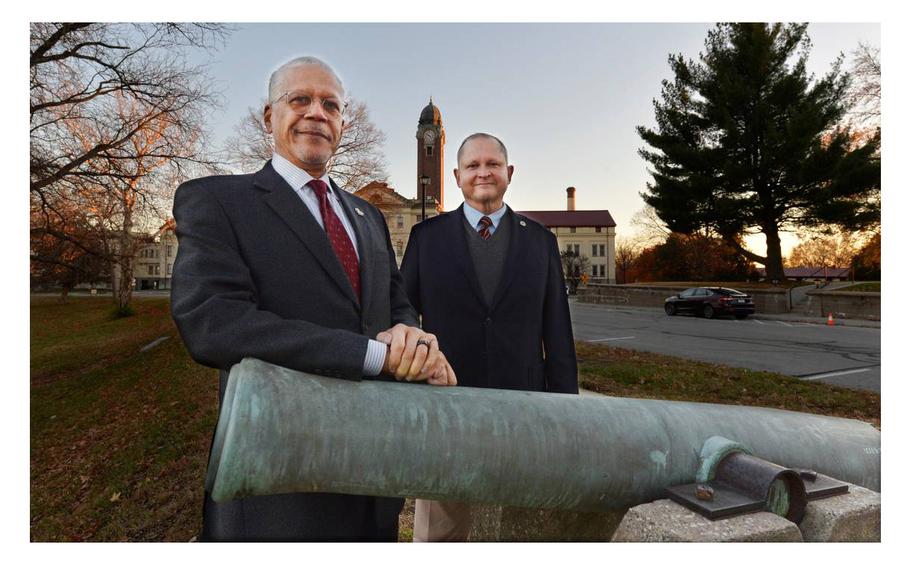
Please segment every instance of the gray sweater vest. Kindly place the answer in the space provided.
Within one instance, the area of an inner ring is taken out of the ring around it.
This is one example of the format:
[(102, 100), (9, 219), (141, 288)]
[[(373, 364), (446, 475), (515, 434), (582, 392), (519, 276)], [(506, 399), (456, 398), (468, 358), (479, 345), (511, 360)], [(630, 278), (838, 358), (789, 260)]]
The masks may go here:
[(468, 223), (467, 219), (463, 217), (463, 225), (465, 229), (468, 246), (473, 263), (487, 306), (491, 304), (502, 273), (502, 269), (508, 252), (510, 227), (509, 218), (512, 212), (507, 212), (500, 220), (497, 228), (487, 240), (483, 239), (475, 228)]

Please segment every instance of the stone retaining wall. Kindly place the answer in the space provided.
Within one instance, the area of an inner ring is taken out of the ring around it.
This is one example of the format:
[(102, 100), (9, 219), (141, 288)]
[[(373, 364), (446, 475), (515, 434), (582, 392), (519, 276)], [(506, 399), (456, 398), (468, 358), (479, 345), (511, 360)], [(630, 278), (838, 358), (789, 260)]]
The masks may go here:
[(865, 319), (879, 321), (881, 317), (880, 292), (857, 292), (813, 290), (807, 292), (808, 302), (806, 309), (807, 315), (826, 317), (831, 313), (836, 318)]
[[(642, 307), (663, 307), (666, 298), (680, 292), (685, 288), (675, 287), (640, 285), (621, 285), (591, 284), (584, 288), (579, 288), (577, 301), (581, 302)], [(769, 289), (765, 288), (736, 288), (740, 291), (750, 294), (756, 305), (756, 311), (760, 313), (788, 313), (790, 309), (789, 290), (780, 288)]]
[[(831, 313), (837, 318), (881, 320), (880, 292), (856, 292), (811, 290), (805, 293), (809, 302), (798, 310), (806, 315), (824, 317)], [(666, 298), (682, 291), (683, 287), (670, 287), (666, 286), (590, 284), (578, 290), (578, 302), (591, 303), (662, 308)], [(792, 301), (789, 289), (777, 288), (753, 288), (739, 287), (737, 289), (752, 296), (756, 306), (756, 312), (768, 314), (791, 312)]]

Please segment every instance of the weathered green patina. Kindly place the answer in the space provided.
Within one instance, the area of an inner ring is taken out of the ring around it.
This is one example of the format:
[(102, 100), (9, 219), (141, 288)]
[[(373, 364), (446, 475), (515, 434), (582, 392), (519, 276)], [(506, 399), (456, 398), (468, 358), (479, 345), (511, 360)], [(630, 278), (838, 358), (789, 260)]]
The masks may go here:
[(706, 440), (715, 434), (736, 441), (768, 461), (792, 467), (809, 469), (877, 491), (880, 487), (880, 433), (870, 425), (858, 421), (772, 409), (710, 404), (466, 388), (446, 388), (372, 381), (354, 382), (324, 378), (278, 367), (247, 358), (232, 369), (214, 441), (207, 485), (215, 500), (303, 491), (447, 499), (525, 507), (599, 511), (640, 504), (662, 497), (664, 487), (692, 482), (700, 464), (700, 452)]

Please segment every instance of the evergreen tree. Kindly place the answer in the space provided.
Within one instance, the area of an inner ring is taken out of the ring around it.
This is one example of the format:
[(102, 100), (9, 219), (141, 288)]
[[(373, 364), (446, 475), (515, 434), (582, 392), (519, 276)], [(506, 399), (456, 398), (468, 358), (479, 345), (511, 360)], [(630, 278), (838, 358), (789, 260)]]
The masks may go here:
[[(661, 101), (654, 100), (656, 128), (637, 127), (638, 133), (651, 148), (642, 148), (638, 153), (651, 164), (652, 181), (642, 196), (671, 230), (688, 234), (702, 229), (718, 235), (747, 259), (765, 266), (769, 279), (784, 280), (779, 232), (831, 223), (853, 231), (879, 223), (880, 132), (859, 144), (848, 129), (840, 126), (848, 105), (849, 76), (841, 72), (839, 59), (828, 74), (817, 80), (806, 71), (810, 43), (805, 24), (754, 24), (719, 24), (709, 34), (698, 62), (672, 54), (668, 61), (676, 78), (662, 81)], [(759, 256), (742, 247), (741, 236), (761, 231), (766, 237), (767, 255)]]

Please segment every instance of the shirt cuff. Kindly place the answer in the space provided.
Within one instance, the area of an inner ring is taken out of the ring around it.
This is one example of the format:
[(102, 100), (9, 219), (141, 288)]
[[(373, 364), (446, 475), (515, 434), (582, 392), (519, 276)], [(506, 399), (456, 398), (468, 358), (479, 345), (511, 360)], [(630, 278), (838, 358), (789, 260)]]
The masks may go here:
[(388, 347), (385, 343), (370, 339), (368, 345), (363, 366), (363, 376), (377, 376), (381, 372), (387, 355)]

